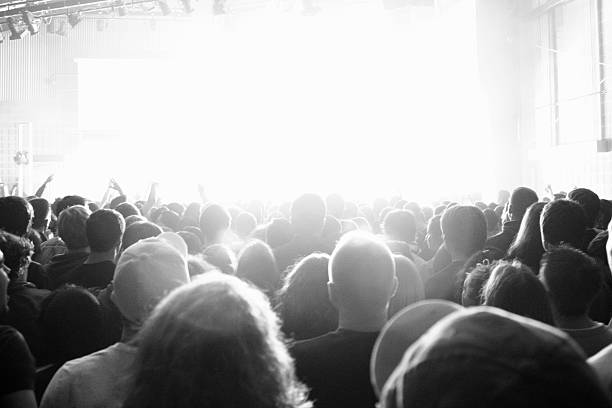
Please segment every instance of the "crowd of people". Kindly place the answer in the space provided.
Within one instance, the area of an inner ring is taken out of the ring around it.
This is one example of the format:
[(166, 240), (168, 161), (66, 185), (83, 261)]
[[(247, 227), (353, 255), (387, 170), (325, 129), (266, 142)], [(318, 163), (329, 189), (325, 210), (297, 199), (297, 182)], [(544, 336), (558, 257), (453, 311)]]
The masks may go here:
[(463, 407), (612, 407), (612, 241), (608, 241), (612, 204), (587, 188), (540, 196), (527, 186), (500, 193), (497, 203), (441, 201), (428, 206), (396, 197), (357, 204), (337, 195), (303, 194), (291, 202), (274, 205), (257, 202), (223, 205), (205, 198), (193, 203), (160, 202), (155, 184), (147, 200), (131, 202), (114, 180), (101, 203), (74, 194), (50, 201), (42, 197), (48, 180), (33, 197), (3, 196), (0, 205), (0, 407), (86, 408), (103, 407), (149, 408), (156, 407), (354, 408)]

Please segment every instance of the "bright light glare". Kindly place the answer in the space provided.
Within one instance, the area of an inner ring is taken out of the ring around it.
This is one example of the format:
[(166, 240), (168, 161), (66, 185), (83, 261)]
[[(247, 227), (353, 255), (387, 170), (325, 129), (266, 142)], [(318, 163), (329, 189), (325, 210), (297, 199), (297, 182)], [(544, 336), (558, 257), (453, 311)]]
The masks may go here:
[(473, 0), (465, 3), (430, 21), (405, 27), (397, 24), (381, 9), (357, 15), (300, 17), (286, 15), (254, 18), (231, 25), (202, 23), (188, 33), (180, 33), (184, 41), (167, 60), (79, 60), (80, 127), (88, 130), (111, 129), (122, 137), (101, 141), (85, 141), (74, 157), (87, 157), (87, 161), (69, 160), (63, 170), (74, 179), (75, 167), (85, 165), (88, 184), (114, 176), (133, 194), (143, 193), (146, 181), (160, 181), (169, 199), (195, 200), (197, 182), (205, 185), (211, 197), (223, 201), (253, 198), (277, 200), (290, 199), (307, 190), (326, 194), (335, 190), (352, 199), (369, 200), (378, 195), (403, 194), (407, 199), (434, 200), (443, 195), (489, 190), (493, 179), (486, 171), (490, 158), (480, 153), (489, 151), (485, 108), (481, 98), (476, 56)]

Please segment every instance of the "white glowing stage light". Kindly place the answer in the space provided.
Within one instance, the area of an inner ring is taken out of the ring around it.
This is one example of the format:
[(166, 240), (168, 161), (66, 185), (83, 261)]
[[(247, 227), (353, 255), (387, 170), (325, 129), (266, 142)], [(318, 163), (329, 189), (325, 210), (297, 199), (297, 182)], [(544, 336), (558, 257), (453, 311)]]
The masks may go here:
[[(184, 48), (176, 48), (174, 58), (162, 61), (152, 60), (119, 61), (79, 60), (79, 121), (84, 130), (104, 129), (120, 133), (122, 137), (99, 144), (92, 155), (76, 154), (87, 158), (87, 177), (114, 177), (137, 193), (144, 189), (143, 180), (159, 180), (170, 200), (197, 200), (196, 184), (204, 184), (210, 196), (222, 201), (255, 198), (277, 201), (293, 198), (304, 191), (339, 192), (350, 199), (369, 200), (376, 196), (402, 194), (405, 198), (425, 201), (439, 199), (441, 194), (458, 194), (491, 189), (493, 176), (487, 172), (494, 157), (482, 153), (489, 151), (485, 104), (479, 90), (474, 31), (461, 18), (441, 20), (406, 30), (393, 25), (385, 16), (368, 11), (367, 15), (355, 15), (340, 22), (321, 13), (311, 17), (276, 18), (225, 25), (195, 24), (194, 31), (181, 33)], [(161, 83), (158, 78), (173, 78)]]

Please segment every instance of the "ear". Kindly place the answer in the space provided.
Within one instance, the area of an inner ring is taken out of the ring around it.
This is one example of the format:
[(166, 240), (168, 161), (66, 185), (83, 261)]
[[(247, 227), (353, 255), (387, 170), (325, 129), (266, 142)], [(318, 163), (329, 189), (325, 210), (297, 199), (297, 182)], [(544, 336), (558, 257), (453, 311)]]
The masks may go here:
[(338, 292), (337, 288), (333, 282), (328, 282), (327, 284), (328, 292), (328, 296), (330, 301), (334, 307), (338, 308)]

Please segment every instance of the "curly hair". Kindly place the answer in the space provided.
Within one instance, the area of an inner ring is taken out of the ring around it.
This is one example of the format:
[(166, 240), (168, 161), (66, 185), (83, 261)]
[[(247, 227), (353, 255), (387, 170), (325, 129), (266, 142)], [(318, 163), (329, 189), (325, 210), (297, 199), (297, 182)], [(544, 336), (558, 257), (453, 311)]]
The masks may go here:
[(288, 408), (309, 407), (304, 386), (297, 381), (292, 360), (279, 329), (278, 320), (265, 296), (255, 288), (235, 277), (215, 272), (211, 272), (176, 290), (160, 303), (135, 340), (138, 350), (124, 408), (174, 407), (178, 408), (199, 406), (219, 407)]
[(0, 250), (4, 256), (4, 264), (12, 270), (9, 275), (9, 279), (13, 280), (21, 276), (21, 271), (22, 267), (27, 265), (31, 256), (33, 253), (33, 244), (28, 239), (0, 230)]

